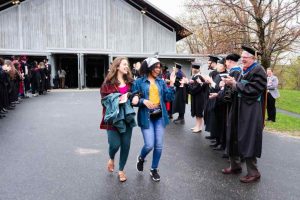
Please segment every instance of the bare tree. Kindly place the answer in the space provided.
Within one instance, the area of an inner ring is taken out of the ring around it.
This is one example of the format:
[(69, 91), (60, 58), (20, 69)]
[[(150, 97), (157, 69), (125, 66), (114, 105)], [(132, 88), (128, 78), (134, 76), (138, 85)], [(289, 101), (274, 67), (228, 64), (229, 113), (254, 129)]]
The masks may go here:
[(263, 53), (261, 59), (262, 65), (266, 68), (271, 67), (271, 64), (276, 62), (282, 52), (291, 51), (299, 41), (300, 35), (300, 0), (187, 0), (186, 7), (190, 14), (191, 15), (197, 15), (202, 20), (198, 20), (197, 26), (199, 30), (203, 30), (203, 25), (206, 24), (206, 31), (208, 34), (203, 39), (209, 40), (209, 43), (205, 44), (211, 47), (201, 46), (210, 53), (216, 52), (217, 51), (210, 48), (216, 49), (225, 53), (229, 52), (236, 48), (242, 44), (249, 44), (253, 46)]

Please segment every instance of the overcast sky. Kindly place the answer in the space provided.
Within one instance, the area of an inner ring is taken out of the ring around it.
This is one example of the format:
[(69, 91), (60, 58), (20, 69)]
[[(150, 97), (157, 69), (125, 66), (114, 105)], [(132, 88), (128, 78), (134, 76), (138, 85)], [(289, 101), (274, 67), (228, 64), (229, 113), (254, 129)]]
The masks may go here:
[(183, 12), (184, 8), (183, 9), (184, 0), (170, 0), (172, 1), (166, 0), (147, 0), (151, 3), (174, 18), (178, 16)]

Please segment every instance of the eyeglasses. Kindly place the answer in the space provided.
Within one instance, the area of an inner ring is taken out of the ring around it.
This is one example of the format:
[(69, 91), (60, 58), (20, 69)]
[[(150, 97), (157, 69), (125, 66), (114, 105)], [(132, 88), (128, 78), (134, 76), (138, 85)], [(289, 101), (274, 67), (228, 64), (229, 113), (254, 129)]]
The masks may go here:
[(244, 57), (240, 57), (243, 59), (253, 58), (253, 56), (242, 56)]

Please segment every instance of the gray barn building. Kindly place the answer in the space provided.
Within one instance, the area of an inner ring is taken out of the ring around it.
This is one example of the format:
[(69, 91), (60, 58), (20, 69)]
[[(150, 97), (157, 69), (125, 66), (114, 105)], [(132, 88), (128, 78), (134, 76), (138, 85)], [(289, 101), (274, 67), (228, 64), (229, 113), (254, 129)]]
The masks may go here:
[(67, 85), (80, 88), (89, 87), (99, 87), (104, 77), (110, 62), (117, 56), (124, 56), (129, 57), (131, 63), (142, 60), (144, 57), (152, 56), (158, 51), (161, 60), (168, 65), (173, 65), (174, 62), (180, 62), (187, 65), (196, 55), (180, 55), (176, 54), (176, 42), (191, 34), (189, 30), (172, 18), (145, 0), (22, 0), (16, 5), (12, 3), (17, 0), (0, 0), (0, 55), (27, 55), (34, 59), (39, 59), (47, 57), (52, 65), (56, 70), (52, 70), (52, 77), (55, 76), (56, 71), (60, 66), (66, 70), (68, 74)]

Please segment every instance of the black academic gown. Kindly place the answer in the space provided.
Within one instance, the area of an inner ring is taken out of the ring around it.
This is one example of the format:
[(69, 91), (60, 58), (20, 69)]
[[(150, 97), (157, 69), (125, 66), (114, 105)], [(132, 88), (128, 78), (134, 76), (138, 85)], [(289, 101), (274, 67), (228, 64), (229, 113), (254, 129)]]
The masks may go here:
[[(243, 75), (240, 80), (236, 85), (237, 96), (236, 101), (232, 104), (232, 108), (237, 112), (236, 118), (235, 120), (237, 121), (236, 125), (237, 137), (235, 142), (233, 137), (229, 139), (230, 145), (238, 144), (236, 147), (232, 146), (231, 145), (230, 150), (238, 149), (238, 154), (246, 158), (261, 157), (262, 145), (263, 122), (262, 109), (262, 103), (261, 98), (263, 98), (267, 87), (267, 76), (265, 71), (262, 66), (259, 64), (249, 72)], [(230, 155), (233, 153), (229, 151)]]
[[(204, 115), (205, 131), (211, 132), (213, 128), (213, 123), (215, 120), (215, 110), (214, 112), (215, 107), (216, 99), (208, 99), (208, 95), (207, 98), (207, 104), (205, 108)], [(211, 87), (209, 90), (209, 93), (214, 93), (219, 91), (219, 87), (218, 86), (221, 79), (220, 80), (219, 71), (218, 73), (215, 69), (214, 71), (210, 72), (209, 76), (211, 77), (216, 84), (216, 87), (214, 88)]]
[(175, 113), (183, 114), (185, 113), (185, 109), (186, 105), (185, 106), (187, 99), (187, 95), (186, 86), (184, 83), (183, 87), (180, 87), (180, 83), (176, 84), (173, 85), (176, 87), (175, 98), (173, 102), (172, 103), (172, 111), (173, 115)]
[[(225, 102), (226, 102), (226, 119), (227, 117), (226, 124), (226, 130), (225, 134), (221, 139), (222, 144), (224, 145), (223, 141), (227, 144), (225, 144), (227, 150), (227, 154), (231, 156), (239, 156), (238, 152), (238, 148), (237, 141), (238, 141), (237, 136), (237, 126), (238, 120), (237, 122), (238, 116), (237, 108), (238, 102), (237, 104), (238, 98), (238, 93), (228, 86), (225, 86), (225, 89), (219, 92), (218, 96)], [(241, 71), (235, 71), (229, 72), (229, 76), (236, 78), (234, 79), (238, 81), (239, 81), (241, 77)], [(225, 93), (227, 93), (227, 96), (225, 100), (225, 97)], [(228, 98), (228, 94), (231, 94), (230, 98)]]
[[(222, 144), (222, 147), (225, 148), (226, 141), (225, 137), (226, 133), (226, 129), (227, 113), (227, 106), (225, 102), (224, 102), (222, 98), (216, 98), (215, 101), (214, 114), (215, 112), (214, 118), (211, 122), (212, 126), (211, 131), (211, 136), (215, 137), (218, 144)], [(221, 72), (216, 76), (215, 81), (218, 86), (215, 90), (216, 92), (220, 92), (217, 90), (220, 90), (219, 85), (221, 79), (220, 75), (223, 74), (227, 74), (227, 71), (223, 71), (225, 72)]]
[[(191, 96), (191, 116), (194, 117), (198, 117), (202, 118), (203, 116), (204, 109), (206, 106), (208, 100), (209, 92), (209, 86), (202, 78), (202, 82), (205, 82), (201, 84), (200, 84), (197, 82), (191, 83), (193, 84), (188, 84), (187, 89), (188, 92)], [(201, 75), (196, 75), (192, 76), (193, 81), (194, 80), (198, 79), (198, 76), (201, 80)]]

